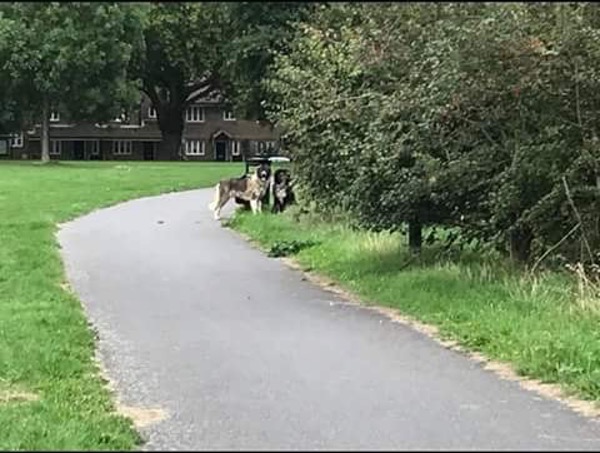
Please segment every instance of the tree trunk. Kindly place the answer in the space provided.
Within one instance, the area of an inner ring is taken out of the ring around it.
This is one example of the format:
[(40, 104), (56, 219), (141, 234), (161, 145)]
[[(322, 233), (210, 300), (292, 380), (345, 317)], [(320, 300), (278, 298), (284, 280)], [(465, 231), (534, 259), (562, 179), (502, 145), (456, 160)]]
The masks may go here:
[(42, 109), (41, 134), (41, 163), (48, 163), (50, 160), (50, 155), (49, 151), (50, 143), (49, 118), (50, 114), (49, 101), (46, 99), (44, 99)]
[(184, 106), (181, 104), (167, 104), (157, 109), (158, 123), (161, 133), (162, 138), (160, 146), (160, 153), (163, 158), (170, 159), (182, 160), (184, 155), (181, 145), (184, 127)]
[(516, 228), (511, 231), (509, 236), (510, 258), (514, 261), (520, 263), (525, 263), (530, 259), (531, 246), (534, 236), (529, 227), (519, 227), (521, 228)]
[(422, 242), (422, 225), (417, 216), (408, 223), (408, 230), (409, 234), (408, 236), (409, 244), (409, 248), (411, 252), (415, 254), (419, 254), (421, 250)]
[(161, 131), (162, 139), (160, 145), (160, 153), (164, 158), (172, 160), (173, 159), (178, 160), (182, 160), (183, 151), (181, 146), (182, 136), (182, 132)]

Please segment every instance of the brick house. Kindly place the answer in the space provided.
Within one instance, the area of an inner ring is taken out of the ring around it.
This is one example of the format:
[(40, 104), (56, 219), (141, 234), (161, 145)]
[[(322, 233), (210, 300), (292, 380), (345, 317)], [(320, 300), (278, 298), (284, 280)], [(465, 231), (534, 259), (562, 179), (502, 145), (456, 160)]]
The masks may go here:
[[(144, 96), (141, 101), (139, 109), (114, 119), (106, 124), (74, 123), (62, 117), (59, 112), (52, 112), (50, 120), (50, 158), (66, 160), (181, 160), (180, 156), (163, 155), (160, 150), (161, 134), (157, 122), (156, 113), (149, 100)], [(187, 160), (206, 161), (223, 161), (242, 160), (244, 155), (267, 152), (278, 148), (279, 138), (277, 129), (268, 124), (234, 118), (233, 113), (225, 108), (223, 103), (217, 100), (204, 99), (193, 104), (186, 111), (181, 151)], [(41, 159), (40, 124), (31, 129), (14, 135), (9, 139), (0, 137), (0, 159)]]

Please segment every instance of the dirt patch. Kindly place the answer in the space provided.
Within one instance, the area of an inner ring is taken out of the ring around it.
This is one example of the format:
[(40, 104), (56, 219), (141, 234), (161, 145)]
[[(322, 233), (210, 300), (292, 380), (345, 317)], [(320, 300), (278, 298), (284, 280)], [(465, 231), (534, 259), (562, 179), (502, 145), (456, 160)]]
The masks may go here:
[(65, 281), (61, 282), (59, 285), (60, 289), (70, 294), (71, 295), (75, 295), (75, 293), (73, 289), (69, 283)]
[(118, 413), (132, 420), (136, 428), (143, 428), (164, 420), (169, 416), (163, 409), (157, 408), (147, 408), (127, 406), (119, 404), (117, 404), (117, 409)]
[(522, 388), (534, 392), (543, 397), (559, 401), (574, 411), (584, 416), (596, 419), (600, 418), (600, 408), (597, 403), (583, 400), (567, 395), (557, 384), (544, 383), (538, 380), (533, 379), (518, 375), (510, 364), (489, 359), (480, 353), (467, 350), (455, 341), (441, 338), (437, 327), (422, 323), (391, 308), (365, 304), (359, 297), (342, 288), (334, 281), (326, 277), (313, 272), (304, 270), (298, 262), (291, 258), (286, 257), (278, 259), (287, 266), (302, 273), (303, 278), (318, 286), (347, 300), (349, 304), (382, 314), (392, 321), (408, 326), (427, 336), (443, 347), (458, 352), (483, 365), (483, 369), (492, 372), (502, 379), (517, 382)]
[(39, 395), (24, 390), (15, 385), (9, 384), (3, 381), (0, 381), (0, 405), (5, 404), (34, 402), (40, 399)]
[(136, 429), (144, 428), (164, 420), (168, 418), (168, 414), (165, 410), (158, 408), (135, 406), (126, 405), (119, 400), (114, 381), (110, 378), (106, 369), (98, 358), (94, 358), (99, 374), (105, 385), (113, 397), (116, 413), (125, 417), (131, 419)]

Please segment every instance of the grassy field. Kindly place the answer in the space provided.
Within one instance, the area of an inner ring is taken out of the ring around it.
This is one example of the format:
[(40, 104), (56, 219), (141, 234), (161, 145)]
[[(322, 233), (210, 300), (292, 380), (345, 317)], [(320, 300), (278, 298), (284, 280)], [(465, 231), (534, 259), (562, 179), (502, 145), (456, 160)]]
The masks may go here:
[(600, 398), (600, 311), (597, 299), (584, 307), (574, 291), (576, 286), (568, 276), (556, 273), (527, 277), (496, 256), (487, 256), (471, 251), (446, 254), (433, 247), (426, 248), (420, 258), (411, 258), (406, 246), (406, 238), (399, 234), (377, 234), (353, 231), (343, 227), (316, 221), (298, 220), (286, 211), (286, 215), (237, 215), (228, 225), (249, 236), (270, 253), (284, 253), (291, 250), (297, 262), (305, 268), (331, 278), (344, 288), (360, 296), (365, 302), (399, 309), (404, 314), (437, 327), (444, 338), (453, 340), (473, 351), (483, 352), (488, 358), (510, 362), (518, 373), (549, 383), (558, 383), (569, 395), (597, 402)]
[(0, 450), (105, 450), (132, 449), (139, 440), (128, 419), (115, 415), (110, 394), (103, 385), (93, 361), (94, 342), (79, 302), (61, 287), (64, 275), (55, 237), (56, 225), (97, 208), (140, 196), (212, 185), (221, 177), (242, 174), (242, 164), (130, 162), (65, 163), (42, 166), (32, 162), (0, 162)]

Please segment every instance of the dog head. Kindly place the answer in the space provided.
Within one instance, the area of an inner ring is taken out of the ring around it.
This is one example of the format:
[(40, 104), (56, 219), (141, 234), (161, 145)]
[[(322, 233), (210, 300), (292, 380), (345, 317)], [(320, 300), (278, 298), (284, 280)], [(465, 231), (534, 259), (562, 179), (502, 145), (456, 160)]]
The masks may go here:
[(277, 169), (274, 174), (274, 183), (278, 185), (284, 185), (286, 186), (291, 184), (291, 175), (288, 169)]
[(258, 179), (262, 182), (264, 183), (268, 181), (271, 175), (271, 169), (268, 163), (261, 163), (256, 169), (255, 174)]
[(274, 174), (274, 192), (276, 198), (282, 201), (286, 199), (291, 196), (292, 188), (292, 181), (290, 172), (286, 169), (277, 169)]

